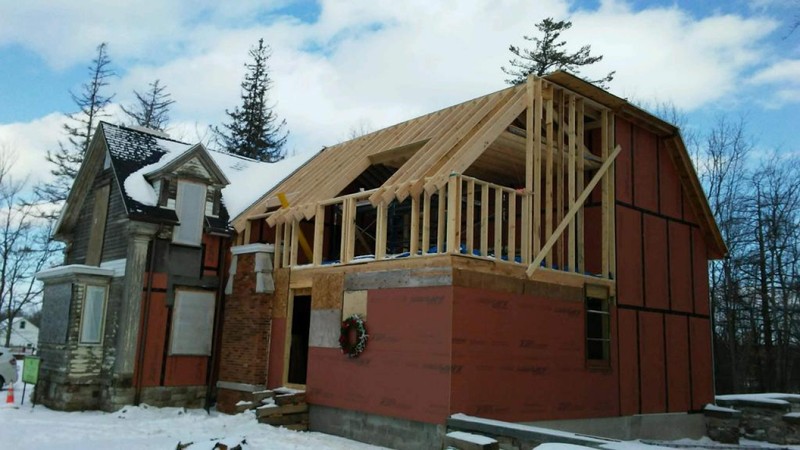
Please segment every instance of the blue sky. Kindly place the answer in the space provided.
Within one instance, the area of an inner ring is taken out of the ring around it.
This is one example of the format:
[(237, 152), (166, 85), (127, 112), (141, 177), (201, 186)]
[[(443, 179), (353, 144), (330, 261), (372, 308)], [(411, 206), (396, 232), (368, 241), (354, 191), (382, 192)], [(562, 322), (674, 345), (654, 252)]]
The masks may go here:
[[(272, 47), (273, 92), (277, 113), (289, 122), (289, 152), (314, 151), (343, 139), (355, 128), (375, 129), (505, 87), (500, 68), (508, 59), (507, 44), (523, 44), (522, 35), (532, 33), (533, 25), (543, 17), (569, 18), (575, 25), (565, 37), (574, 46), (588, 43), (605, 59), (585, 74), (618, 71), (610, 90), (615, 94), (644, 103), (671, 102), (688, 113), (690, 128), (701, 131), (723, 114), (744, 118), (760, 149), (800, 152), (800, 139), (794, 131), (800, 116), (800, 30), (789, 36), (790, 22), (800, 14), (800, 0), (709, 1), (543, 0), (405, 1), (363, 0), (310, 2), (241, 0), (227, 3), (209, 0), (142, 1), (130, 4), (93, 0), (78, 2), (0, 2), (0, 146), (17, 152), (17, 173), (30, 173), (35, 180), (46, 176), (45, 151), (58, 145), (64, 113), (75, 110), (68, 91), (79, 91), (98, 42), (107, 41), (116, 74), (109, 89), (118, 104), (130, 104), (133, 89), (142, 90), (156, 77), (166, 84), (174, 99), (171, 134), (191, 142), (207, 138), (206, 127), (224, 119), (224, 109), (235, 107), (248, 48), (262, 36)], [(110, 108), (111, 120), (119, 116), (117, 104)]]

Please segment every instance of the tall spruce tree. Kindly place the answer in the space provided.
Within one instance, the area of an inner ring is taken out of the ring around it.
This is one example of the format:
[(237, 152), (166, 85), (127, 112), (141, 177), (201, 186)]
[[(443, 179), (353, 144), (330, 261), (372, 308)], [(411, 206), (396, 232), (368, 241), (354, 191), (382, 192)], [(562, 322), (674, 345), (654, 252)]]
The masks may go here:
[(156, 130), (164, 131), (169, 122), (169, 107), (176, 102), (169, 97), (171, 96), (166, 90), (166, 85), (160, 84), (160, 80), (157, 79), (153, 82), (149, 83), (149, 90), (143, 94), (137, 91), (133, 91), (137, 101), (129, 107), (121, 106), (121, 108), (128, 117), (134, 121), (134, 124)]
[(241, 107), (237, 106), (233, 111), (225, 110), (230, 120), (221, 127), (211, 127), (218, 145), (232, 153), (262, 161), (273, 162), (283, 159), (286, 153), (282, 148), (286, 141), (288, 134), (284, 129), (286, 125), (285, 120), (279, 120), (269, 102), (268, 94), (272, 84), (267, 63), (271, 55), (270, 47), (264, 44), (263, 39), (259, 39), (257, 46), (250, 49), (249, 54), (252, 60), (245, 64), (247, 72), (241, 85), (242, 91), (241, 95), (242, 101)]
[[(542, 37), (532, 36), (523, 36), (525, 40), (533, 42), (535, 46), (533, 49), (524, 49), (510, 44), (509, 50), (516, 58), (509, 60), (511, 68), (501, 67), (504, 72), (512, 77), (505, 81), (510, 84), (515, 85), (525, 82), (529, 74), (541, 76), (556, 70), (562, 69), (578, 75), (582, 66), (590, 65), (601, 61), (603, 56), (591, 56), (591, 45), (585, 45), (572, 54), (565, 49), (566, 41), (559, 41), (561, 33), (571, 28), (573, 24), (569, 21), (556, 21), (552, 18), (546, 18), (535, 25)], [(596, 80), (586, 80), (606, 88), (607, 83), (613, 80), (615, 72), (612, 71), (603, 78)]]
[(107, 52), (107, 43), (101, 43), (97, 48), (97, 54), (88, 68), (89, 72), (89, 80), (83, 84), (79, 93), (70, 92), (73, 101), (77, 107), (78, 111), (67, 115), (68, 121), (64, 124), (63, 129), (67, 137), (67, 142), (60, 141), (56, 150), (47, 152), (46, 159), (55, 166), (50, 170), (55, 179), (36, 187), (36, 192), (43, 201), (57, 203), (65, 200), (87, 151), (95, 128), (101, 118), (107, 116), (103, 111), (110, 103), (114, 95), (106, 96), (104, 92), (109, 83), (109, 79), (116, 74), (110, 67), (111, 62)]

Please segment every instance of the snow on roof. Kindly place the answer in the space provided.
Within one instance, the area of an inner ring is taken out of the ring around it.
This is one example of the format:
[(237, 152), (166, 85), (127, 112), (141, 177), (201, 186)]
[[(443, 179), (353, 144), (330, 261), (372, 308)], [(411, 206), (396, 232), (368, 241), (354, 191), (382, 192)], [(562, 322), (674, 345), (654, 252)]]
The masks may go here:
[[(219, 151), (209, 149), (208, 153), (231, 183), (222, 190), (223, 200), (230, 216), (235, 217), (302, 164), (306, 162), (313, 154), (305, 153), (295, 155), (274, 163), (261, 162)], [(154, 172), (170, 163), (194, 147), (193, 145), (166, 139), (154, 134), (156, 147), (164, 153), (154, 163), (143, 166), (129, 175), (123, 182), (125, 192), (131, 199), (144, 205), (157, 206), (158, 196), (151, 184), (146, 180), (145, 175)]]

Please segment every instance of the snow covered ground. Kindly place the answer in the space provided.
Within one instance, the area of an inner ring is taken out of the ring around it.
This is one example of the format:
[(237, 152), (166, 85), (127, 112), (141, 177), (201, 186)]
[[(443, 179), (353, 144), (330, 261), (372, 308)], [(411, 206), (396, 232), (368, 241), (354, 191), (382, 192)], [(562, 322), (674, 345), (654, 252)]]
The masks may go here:
[(348, 450), (375, 450), (383, 448), (324, 434), (311, 432), (297, 432), (256, 423), (253, 413), (244, 413), (233, 416), (213, 412), (209, 415), (203, 410), (186, 410), (182, 408), (128, 407), (114, 413), (92, 411), (80, 412), (59, 412), (40, 406), (31, 407), (30, 399), (31, 385), (27, 388), (25, 403), (21, 405), (23, 384), (20, 380), (14, 385), (15, 404), (6, 404), (6, 390), (0, 391), (0, 449), (71, 449), (80, 450), (97, 449), (162, 449), (175, 450), (178, 443), (187, 444), (186, 450), (210, 450), (219, 442), (232, 447), (243, 442), (242, 449), (264, 449), (287, 450), (313, 449)]
[[(15, 404), (5, 404), (7, 391), (0, 392), (0, 448), (5, 449), (55, 450), (131, 449), (156, 449), (175, 450), (179, 443), (187, 450), (212, 450), (218, 442), (231, 448), (241, 444), (242, 450), (266, 449), (285, 450), (318, 449), (341, 450), (379, 450), (383, 448), (324, 434), (312, 432), (297, 432), (257, 423), (251, 412), (233, 416), (212, 412), (208, 414), (203, 410), (186, 410), (182, 408), (128, 407), (113, 413), (92, 411), (80, 412), (59, 412), (40, 406), (33, 407), (30, 402), (31, 385), (27, 389), (25, 402), (21, 405), (23, 385), (20, 379), (15, 385)], [(719, 444), (707, 439), (697, 441), (689, 440), (673, 441), (663, 446), (649, 445), (636, 441), (604, 444), (608, 450), (674, 450), (678, 448), (686, 450), (776, 448), (800, 450), (800, 446), (779, 446), (751, 441), (743, 442), (740, 447)], [(562, 444), (546, 444), (536, 448), (540, 450), (583, 450), (587, 448)]]

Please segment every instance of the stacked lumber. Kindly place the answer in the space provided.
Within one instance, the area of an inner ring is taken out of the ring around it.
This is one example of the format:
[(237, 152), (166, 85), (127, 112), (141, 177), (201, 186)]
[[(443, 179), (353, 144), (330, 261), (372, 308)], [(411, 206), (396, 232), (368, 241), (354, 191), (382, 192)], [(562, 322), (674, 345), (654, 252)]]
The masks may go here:
[(304, 431), (308, 431), (308, 406), (305, 400), (305, 392), (289, 392), (277, 390), (274, 396), (265, 404), (256, 408), (256, 417), (259, 423), (275, 426), (280, 426), (291, 430)]

